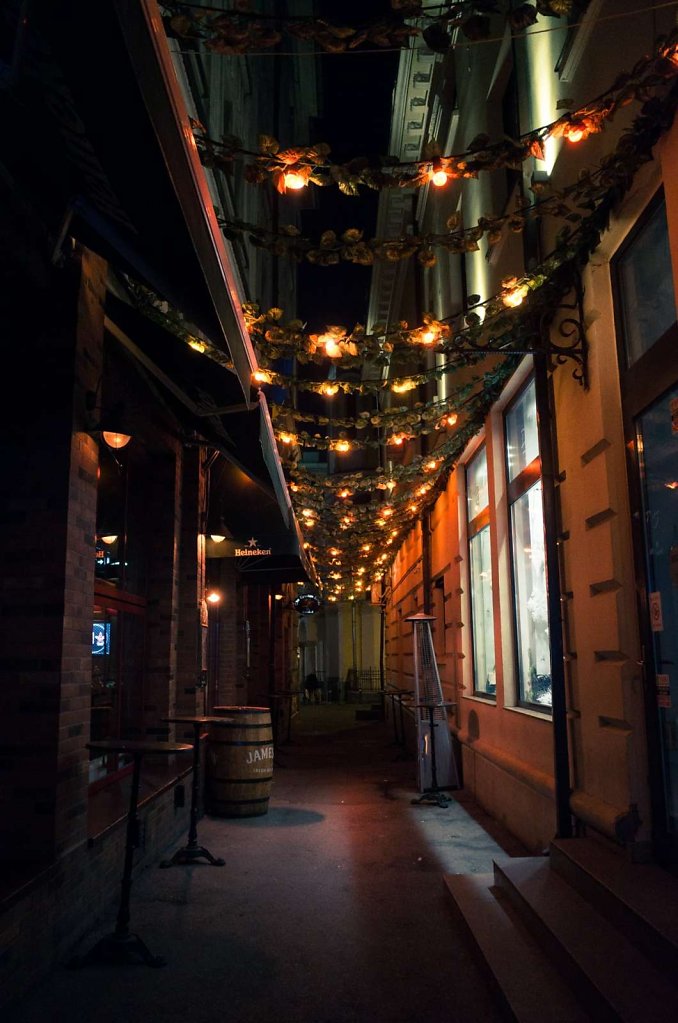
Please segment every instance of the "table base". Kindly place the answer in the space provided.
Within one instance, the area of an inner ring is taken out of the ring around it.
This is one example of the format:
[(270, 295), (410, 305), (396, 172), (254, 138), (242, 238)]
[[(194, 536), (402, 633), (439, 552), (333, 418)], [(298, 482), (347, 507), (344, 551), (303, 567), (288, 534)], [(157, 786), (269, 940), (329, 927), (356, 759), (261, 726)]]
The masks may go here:
[(121, 965), (125, 964), (146, 965), (153, 967), (161, 967), (167, 964), (163, 957), (153, 955), (143, 941), (137, 935), (131, 934), (119, 936), (114, 933), (101, 938), (85, 955), (74, 957), (68, 965), (72, 968), (78, 968), (82, 966), (104, 964)]
[(417, 798), (411, 800), (411, 805), (426, 803), (444, 808), (448, 807), (452, 800), (446, 796), (441, 790), (426, 790)]
[(199, 846), (188, 846), (178, 849), (169, 860), (160, 861), (159, 867), (166, 868), (175, 865), (184, 865), (189, 864), (202, 857), (206, 859), (210, 865), (219, 866), (224, 866), (226, 861), (222, 858), (215, 858), (205, 847)]

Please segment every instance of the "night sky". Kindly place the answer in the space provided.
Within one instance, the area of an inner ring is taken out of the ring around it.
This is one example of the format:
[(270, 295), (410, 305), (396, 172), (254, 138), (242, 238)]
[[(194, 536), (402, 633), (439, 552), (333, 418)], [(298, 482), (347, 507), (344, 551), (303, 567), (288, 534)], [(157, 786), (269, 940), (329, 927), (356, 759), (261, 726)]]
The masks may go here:
[[(388, 152), (392, 96), (399, 60), (399, 52), (386, 51), (377, 53), (319, 54), (318, 70), (322, 77), (321, 93), (322, 99), (321, 116), (312, 133), (311, 142), (326, 142), (331, 148), (330, 160), (343, 162), (357, 156), (382, 156)], [(318, 267), (305, 263), (299, 267), (299, 293), (298, 314), (315, 330), (334, 322), (350, 327), (366, 318), (372, 268), (345, 264), (335, 267)], [(379, 192), (363, 190), (360, 197), (345, 196), (335, 186), (316, 190), (317, 209), (305, 211), (302, 217), (302, 232), (316, 239), (324, 229), (333, 229), (340, 232), (350, 227), (363, 229), (367, 238), (375, 234)], [(335, 23), (358, 25), (362, 19), (393, 15), (390, 2), (328, 3), (319, 5), (321, 12)]]

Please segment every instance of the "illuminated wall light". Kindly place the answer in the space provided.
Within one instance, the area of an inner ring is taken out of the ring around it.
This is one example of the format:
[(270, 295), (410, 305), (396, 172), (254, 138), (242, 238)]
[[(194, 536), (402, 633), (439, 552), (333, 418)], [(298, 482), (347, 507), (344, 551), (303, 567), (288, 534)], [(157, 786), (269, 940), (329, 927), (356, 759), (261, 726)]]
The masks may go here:
[(115, 431), (111, 431), (103, 430), (101, 436), (105, 443), (111, 448), (115, 450), (119, 450), (125, 447), (131, 440), (131, 435)]
[(284, 174), (284, 187), (293, 190), (299, 190), (306, 187), (307, 182), (305, 176), (296, 172), (289, 171)]
[(215, 590), (211, 590), (206, 593), (206, 598), (207, 602), (213, 605), (219, 604), (222, 599), (222, 595), (219, 591)]
[(276, 601), (280, 601), (284, 599), (284, 595), (281, 593), (277, 593), (273, 596)]
[[(663, 484), (667, 489), (672, 490), (678, 489), (678, 481), (673, 481)], [(105, 542), (107, 542), (105, 536), (100, 538)]]
[(106, 535), (102, 535), (98, 538), (106, 545), (111, 545), (116, 542), (118, 538), (118, 534), (108, 534)]

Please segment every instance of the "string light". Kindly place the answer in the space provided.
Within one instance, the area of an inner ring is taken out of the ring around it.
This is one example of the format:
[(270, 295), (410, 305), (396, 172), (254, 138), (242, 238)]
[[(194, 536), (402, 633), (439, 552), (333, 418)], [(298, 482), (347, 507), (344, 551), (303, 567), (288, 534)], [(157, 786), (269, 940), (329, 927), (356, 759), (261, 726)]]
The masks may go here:
[(437, 187), (444, 187), (448, 181), (448, 175), (444, 170), (440, 169), (436, 170), (432, 168), (429, 172), (429, 179), (432, 184)]
[(333, 449), (340, 453), (345, 453), (351, 450), (351, 443), (347, 440), (344, 439), (333, 442)]
[(297, 172), (289, 171), (284, 174), (284, 187), (291, 190), (299, 190), (307, 186), (307, 180), (305, 176)]

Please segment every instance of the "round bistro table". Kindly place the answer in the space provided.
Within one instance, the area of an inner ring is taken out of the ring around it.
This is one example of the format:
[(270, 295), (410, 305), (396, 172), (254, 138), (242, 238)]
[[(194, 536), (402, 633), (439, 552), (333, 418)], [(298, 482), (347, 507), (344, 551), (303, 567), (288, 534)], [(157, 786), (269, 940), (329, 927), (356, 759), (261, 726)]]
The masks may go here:
[(199, 817), (200, 772), (200, 751), (201, 731), (204, 725), (216, 722), (217, 724), (233, 722), (233, 718), (204, 715), (202, 716), (176, 716), (162, 719), (165, 723), (188, 724), (193, 725), (193, 768), (191, 792), (190, 824), (187, 845), (177, 850), (169, 860), (161, 861), (160, 866), (166, 868), (175, 865), (183, 865), (192, 863), (200, 858), (206, 858), (209, 864), (222, 867), (226, 861), (222, 858), (216, 858), (203, 846), (198, 843), (197, 825)]

